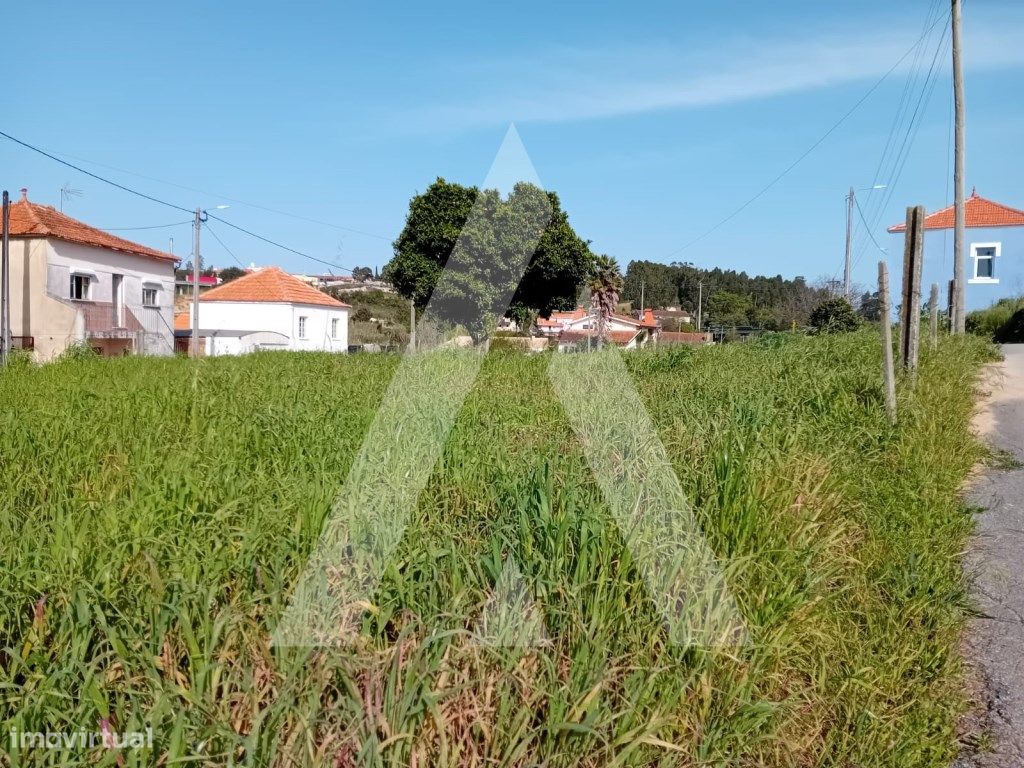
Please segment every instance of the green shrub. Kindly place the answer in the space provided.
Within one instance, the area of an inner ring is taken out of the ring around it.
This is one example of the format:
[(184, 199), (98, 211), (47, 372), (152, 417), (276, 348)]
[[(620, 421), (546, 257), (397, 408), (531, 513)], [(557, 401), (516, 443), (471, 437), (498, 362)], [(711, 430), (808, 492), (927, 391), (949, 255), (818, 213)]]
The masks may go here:
[(69, 362), (95, 359), (101, 356), (85, 341), (81, 341), (70, 345), (59, 355), (57, 362)]
[(860, 320), (850, 303), (844, 298), (837, 297), (822, 301), (812, 312), (810, 318), (810, 324), (816, 333), (844, 333), (856, 330), (859, 326)]
[[(1002, 343), (1007, 343), (1003, 338), (1013, 338), (1013, 334), (1009, 326), (1013, 325), (1014, 315), (1024, 308), (1024, 297), (1001, 299), (987, 309), (974, 311), (968, 314), (966, 318), (966, 329), (969, 333)], [(1017, 340), (1022, 340), (1018, 331)], [(1002, 330), (1007, 327), (1006, 331)]]
[(1003, 344), (1010, 343), (1024, 343), (1024, 308), (1020, 308), (1012, 315), (1009, 320), (997, 329), (994, 334), (994, 340), (999, 343)]

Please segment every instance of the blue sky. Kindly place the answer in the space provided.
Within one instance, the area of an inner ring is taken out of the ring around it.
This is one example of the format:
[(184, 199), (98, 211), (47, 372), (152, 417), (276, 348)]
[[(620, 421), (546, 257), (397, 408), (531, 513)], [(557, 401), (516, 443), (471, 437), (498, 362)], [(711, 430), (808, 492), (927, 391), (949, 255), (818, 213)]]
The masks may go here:
[[(921, 46), (814, 152), (771, 190), (711, 235), (680, 251), (758, 192), (822, 136), (921, 36), (927, 20), (947, 11), (946, 0), (741, 2), (713, 3), (467, 3), (388, 5), (361, 3), (20, 3), (8, 8), (5, 27), (28, 32), (5, 38), (8, 98), (0, 129), (128, 185), (189, 208), (231, 204), (222, 216), (290, 246), (347, 266), (386, 264), (411, 196), (439, 176), (469, 184), (481, 183), (510, 123), (514, 122), (543, 184), (559, 193), (576, 231), (625, 265), (632, 259), (673, 260), (813, 279), (836, 274), (842, 261), (846, 188), (871, 186), (915, 61), (929, 65), (946, 22), (940, 21)], [(968, 101), (968, 181), (987, 197), (1024, 208), (1024, 7), (1004, 0), (967, 0), (965, 10)], [(861, 193), (874, 236), (897, 256), (884, 227), (901, 219), (908, 203), (940, 208), (949, 202), (950, 63), (944, 47), (935, 85), (893, 193)], [(56, 205), (65, 182), (84, 192), (65, 207), (68, 213), (103, 228), (139, 227), (183, 222), (187, 216), (114, 190), (5, 141), (0, 141), (0, 183), (12, 192), (27, 185), (32, 200)], [(320, 266), (221, 226), (214, 231), (243, 263), (278, 264), (293, 271), (323, 271)], [(176, 255), (189, 256), (190, 228), (183, 226), (118, 233), (161, 248), (174, 238)], [(870, 282), (879, 256), (859, 225), (855, 280)], [(204, 236), (204, 260), (224, 267), (235, 262), (211, 236)], [(245, 202), (332, 224), (327, 226), (253, 208)]]

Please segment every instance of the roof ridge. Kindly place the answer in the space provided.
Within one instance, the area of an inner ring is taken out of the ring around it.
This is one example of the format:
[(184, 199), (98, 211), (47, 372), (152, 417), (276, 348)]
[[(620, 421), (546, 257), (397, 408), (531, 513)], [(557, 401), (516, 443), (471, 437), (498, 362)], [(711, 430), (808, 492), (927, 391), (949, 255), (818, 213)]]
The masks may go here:
[(251, 272), (207, 291), (200, 296), (200, 300), (212, 302), (220, 301), (250, 303), (273, 303), (318, 305), (347, 308), (349, 306), (330, 295), (314, 287), (277, 266), (268, 266)]
[[(22, 198), (11, 205), (12, 218), (11, 237), (48, 237), (69, 242), (131, 253), (140, 256), (174, 262), (178, 260), (174, 255), (112, 234), (62, 212), (53, 207)], [(22, 221), (17, 224), (12, 220), (16, 217)]]

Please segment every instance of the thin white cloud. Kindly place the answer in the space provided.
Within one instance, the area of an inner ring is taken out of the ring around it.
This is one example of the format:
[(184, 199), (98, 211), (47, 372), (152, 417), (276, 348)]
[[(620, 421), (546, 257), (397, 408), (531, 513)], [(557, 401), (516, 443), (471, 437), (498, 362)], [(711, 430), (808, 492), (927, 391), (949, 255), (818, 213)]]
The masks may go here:
[[(907, 33), (907, 24), (884, 23), (854, 31), (811, 32), (776, 41), (741, 39), (705, 43), (683, 54), (668, 48), (562, 49), (526, 54), (522, 58), (477, 63), (474, 79), (450, 82), (448, 90), (457, 96), (436, 95), (432, 105), (413, 109), (412, 124), (420, 127), (469, 128), (513, 122), (554, 123), (611, 118), (666, 110), (695, 109), (754, 100), (878, 79), (912, 46), (919, 33)], [(989, 10), (972, 18), (965, 35), (969, 70), (1024, 67), (1024, 14), (1011, 9)], [(941, 22), (934, 28), (925, 44), (928, 63), (944, 27)], [(910, 69), (914, 56), (905, 59), (902, 69)]]

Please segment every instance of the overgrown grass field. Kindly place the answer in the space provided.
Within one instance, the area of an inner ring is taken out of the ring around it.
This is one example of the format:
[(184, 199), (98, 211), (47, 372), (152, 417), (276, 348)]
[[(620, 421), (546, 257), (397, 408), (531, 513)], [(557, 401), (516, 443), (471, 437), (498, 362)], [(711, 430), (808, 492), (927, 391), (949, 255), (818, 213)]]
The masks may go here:
[[(968, 606), (960, 556), (972, 522), (956, 493), (981, 451), (968, 432), (977, 368), (990, 351), (979, 339), (950, 339), (924, 357), (916, 383), (900, 382), (900, 424), (891, 428), (884, 415), (877, 336), (864, 332), (829, 338), (772, 337), (758, 343), (628, 354), (629, 369), (746, 622), (750, 642), (730, 653), (671, 645), (546, 375), (547, 356), (489, 355), (371, 605), (357, 646), (311, 650), (271, 647), (270, 638), (398, 363), (398, 357), (268, 353), (233, 359), (133, 359), (73, 361), (0, 373), (0, 751), (9, 765), (498, 766), (943, 766), (955, 754), (955, 720), (965, 703), (956, 648)], [(470, 636), (507, 555), (514, 556), (545, 620), (548, 642), (524, 650), (479, 645)], [(104, 719), (118, 732), (154, 728), (154, 751), (9, 750), (8, 732), (96, 730)]]

